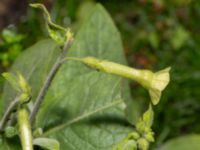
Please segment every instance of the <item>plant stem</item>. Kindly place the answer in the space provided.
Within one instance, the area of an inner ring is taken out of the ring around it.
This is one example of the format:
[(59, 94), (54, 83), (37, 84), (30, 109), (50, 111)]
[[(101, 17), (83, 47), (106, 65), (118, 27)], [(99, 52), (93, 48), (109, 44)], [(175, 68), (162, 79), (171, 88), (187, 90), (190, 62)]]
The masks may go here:
[(2, 118), (1, 122), (0, 123), (0, 131), (1, 133), (4, 129), (6, 124), (10, 117), (10, 116), (15, 108), (16, 108), (19, 102), (19, 97), (17, 97), (14, 99), (15, 100), (11, 102), (11, 103), (8, 107)]
[(18, 115), (18, 120), (20, 133), (20, 137), (22, 145), (22, 149), (25, 150), (33, 150), (32, 134), (31, 128), (29, 122), (29, 118), (28, 118), (29, 116), (27, 111), (25, 107), (23, 106), (19, 106)]
[(33, 107), (33, 109), (30, 115), (30, 123), (33, 124), (35, 120), (36, 115), (39, 110), (40, 107), (47, 92), (57, 72), (61, 66), (63, 62), (64, 61), (62, 61), (66, 54), (68, 50), (71, 46), (72, 45), (72, 41), (70, 38), (65, 44), (62, 51), (54, 64), (49, 73), (39, 93), (35, 101), (35, 103)]

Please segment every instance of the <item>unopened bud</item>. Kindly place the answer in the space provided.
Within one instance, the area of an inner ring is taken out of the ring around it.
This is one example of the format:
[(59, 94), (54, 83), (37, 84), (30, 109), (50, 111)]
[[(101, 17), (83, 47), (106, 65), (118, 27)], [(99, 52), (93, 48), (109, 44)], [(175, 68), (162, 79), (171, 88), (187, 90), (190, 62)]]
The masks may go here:
[(142, 150), (148, 150), (149, 144), (148, 142), (145, 138), (141, 138), (137, 141), (139, 149)]
[(16, 134), (17, 136), (17, 132), (18, 133), (16, 128), (11, 126), (9, 126), (5, 128), (5, 135), (7, 138), (11, 138), (15, 136)]

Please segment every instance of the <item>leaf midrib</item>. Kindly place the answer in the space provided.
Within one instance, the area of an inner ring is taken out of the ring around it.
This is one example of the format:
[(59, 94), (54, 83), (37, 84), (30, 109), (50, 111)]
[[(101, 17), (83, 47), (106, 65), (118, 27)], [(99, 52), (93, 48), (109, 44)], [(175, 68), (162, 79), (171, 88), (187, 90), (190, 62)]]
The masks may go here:
[(68, 126), (70, 126), (70, 125), (80, 121), (93, 115), (97, 113), (105, 110), (120, 104), (124, 102), (123, 101), (122, 99), (117, 99), (119, 100), (116, 100), (108, 105), (104, 106), (92, 111), (86, 113), (76, 117), (67, 122), (56, 126), (46, 131), (42, 136), (47, 136), (52, 133), (62, 129)]

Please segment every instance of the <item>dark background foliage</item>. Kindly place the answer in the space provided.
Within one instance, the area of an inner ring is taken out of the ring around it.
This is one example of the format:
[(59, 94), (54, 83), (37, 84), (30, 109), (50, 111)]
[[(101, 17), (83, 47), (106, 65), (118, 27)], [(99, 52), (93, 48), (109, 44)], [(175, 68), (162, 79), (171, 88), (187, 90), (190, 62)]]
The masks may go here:
[[(59, 0), (34, 0), (0, 0), (0, 72), (7, 71), (17, 56), (27, 47), (39, 40), (47, 36), (43, 19), (38, 10), (34, 10), (29, 7), (27, 3), (36, 2), (40, 2), (44, 3), (51, 13), (53, 20), (57, 23), (66, 27), (70, 26), (75, 33), (80, 26), (82, 22), (97, 1), (102, 4), (109, 11), (117, 26), (121, 33), (124, 46), (124, 50), (130, 66), (141, 68), (146, 68), (154, 70), (158, 70), (168, 66), (172, 67), (170, 84), (165, 91), (159, 105), (155, 107), (155, 117), (154, 128), (156, 135), (156, 144), (157, 146), (168, 139), (179, 136), (191, 133), (200, 133), (200, 82), (200, 5), (200, 1), (196, 0), (109, 0)], [(145, 105), (148, 94), (144, 91), (136, 84), (131, 84), (133, 98)], [(0, 95), (2, 92), (3, 80), (0, 76)]]

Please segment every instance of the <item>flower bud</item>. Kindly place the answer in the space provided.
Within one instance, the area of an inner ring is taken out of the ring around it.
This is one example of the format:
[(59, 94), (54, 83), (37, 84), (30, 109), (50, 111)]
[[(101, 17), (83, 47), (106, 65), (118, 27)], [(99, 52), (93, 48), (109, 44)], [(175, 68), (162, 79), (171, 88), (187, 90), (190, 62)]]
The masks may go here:
[(137, 144), (135, 140), (129, 140), (125, 139), (119, 143), (112, 148), (112, 150), (137, 150)]
[(148, 142), (145, 138), (141, 138), (137, 141), (139, 149), (142, 150), (148, 150), (149, 144)]
[(124, 144), (121, 150), (137, 150), (137, 145), (135, 141), (133, 140), (129, 140), (128, 142)]
[(18, 74), (19, 82), (18, 80), (19, 84), (19, 85), (22, 91), (23, 92), (29, 95), (31, 94), (31, 89), (29, 85), (23, 76), (19, 73)]
[(149, 141), (150, 142), (154, 142), (154, 133), (153, 132), (149, 132), (144, 135), (145, 139)]
[(136, 140), (139, 139), (140, 135), (136, 132), (135, 131), (131, 133), (128, 135), (129, 140), (130, 139)]
[(9, 126), (5, 128), (5, 135), (7, 138), (11, 138), (15, 136), (16, 134), (17, 136), (17, 129), (11, 126)]

